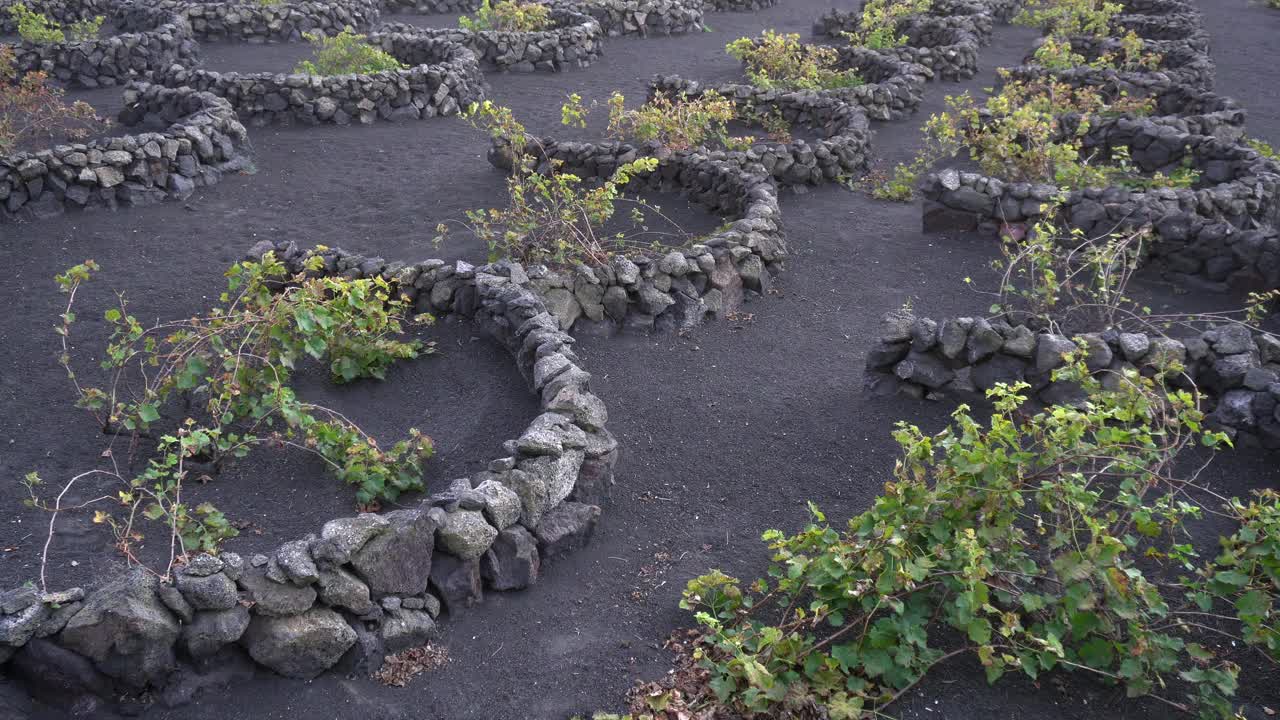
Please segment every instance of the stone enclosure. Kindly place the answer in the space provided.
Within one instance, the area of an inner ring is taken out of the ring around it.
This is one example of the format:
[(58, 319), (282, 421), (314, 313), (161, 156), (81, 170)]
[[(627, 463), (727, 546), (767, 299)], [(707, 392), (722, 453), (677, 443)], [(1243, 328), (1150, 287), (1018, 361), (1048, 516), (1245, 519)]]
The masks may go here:
[[(422, 312), (470, 323), (506, 349), (539, 400), (541, 412), (480, 473), (445, 484), (414, 508), (335, 519), (262, 555), (195, 556), (167, 582), (137, 570), (99, 587), (44, 593), (25, 586), (0, 594), (0, 659), (37, 694), (47, 690), (48, 667), (76, 668), (80, 693), (104, 697), (147, 690), (173, 694), (224, 667), (253, 662), (287, 677), (311, 678), (329, 669), (372, 671), (386, 655), (431, 639), (442, 612), (461, 613), (491, 592), (516, 591), (536, 582), (543, 563), (588, 542), (608, 498), (620, 452), (570, 333), (672, 333), (739, 312), (746, 301), (768, 293), (789, 254), (778, 190), (847, 181), (867, 171), (874, 121), (901, 120), (919, 110), (927, 81), (971, 78), (997, 21), (1006, 23), (1020, 7), (1016, 0), (948, 0), (902, 24), (907, 46), (888, 50), (838, 46), (841, 67), (856, 70), (867, 83), (837, 90), (792, 92), (658, 75), (649, 90), (695, 97), (715, 89), (745, 113), (771, 111), (818, 138), (758, 142), (745, 152), (541, 139), (531, 153), (544, 170), (551, 161), (588, 179), (607, 179), (618, 166), (642, 156), (658, 157), (658, 169), (634, 178), (629, 191), (680, 191), (726, 223), (684, 247), (620, 254), (604, 264), (524, 267), (508, 260), (484, 265), (433, 260), (407, 264), (335, 250), (322, 251), (323, 274), (388, 280)], [(262, 4), (168, 0), (103, 4), (45, 0), (34, 6), (60, 21), (107, 13), (121, 33), (90, 42), (18, 47), (20, 64), (81, 88), (127, 84), (120, 121), (132, 134), (0, 158), (0, 219), (38, 220), (70, 209), (123, 207), (182, 197), (250, 165), (248, 126), (356, 124), (450, 116), (489, 96), (484, 72), (560, 71), (588, 65), (601, 57), (609, 37), (699, 33), (711, 11), (750, 11), (774, 5), (773, 0), (554, 0), (553, 30), (507, 34), (379, 23), (383, 11), (454, 12), (475, 10), (473, 0), (348, 0)], [(1155, 69), (1050, 71), (1027, 60), (1012, 77), (1042, 77), (1154, 98), (1151, 117), (1115, 117), (1090, 124), (1085, 146), (1105, 156), (1122, 147), (1143, 172), (1168, 171), (1188, 163), (1202, 174), (1194, 188), (1146, 190), (1112, 187), (1075, 189), (1062, 200), (1064, 218), (1090, 234), (1149, 224), (1155, 236), (1146, 258), (1181, 286), (1213, 290), (1280, 288), (1280, 165), (1243, 143), (1245, 111), (1212, 91), (1214, 71), (1195, 9), (1176, 0), (1129, 0), (1115, 30), (1135, 30), (1162, 59)], [(1242, 442), (1280, 449), (1280, 339), (1232, 324), (1178, 337), (1104, 329), (1069, 336), (1005, 318), (921, 318), (892, 312), (865, 363), (875, 388), (926, 400), (976, 393), (997, 383), (1025, 379), (1041, 402), (1074, 402), (1079, 389), (1049, 381), (1063, 354), (1083, 343), (1090, 369), (1103, 375), (1177, 359), (1209, 399), (1210, 421)], [(354, 76), (213, 72), (196, 67), (200, 41), (297, 42), (308, 31), (336, 32), (349, 25), (367, 33), (371, 42), (410, 66), (406, 70)], [(988, 229), (1036, 221), (1057, 188), (946, 169), (923, 179), (925, 229)], [(290, 243), (263, 241), (249, 250), (251, 258), (272, 252), (300, 272), (307, 253)], [(815, 34), (830, 36), (857, 26), (857, 13), (837, 9), (817, 20)], [(1115, 48), (1115, 42), (1078, 39), (1072, 47), (1091, 59)], [(493, 166), (512, 169), (511, 147), (498, 139), (488, 155)]]
[[(484, 592), (518, 590), (536, 582), (541, 562), (584, 545), (592, 533), (613, 480), (618, 445), (605, 426), (609, 416), (603, 402), (590, 392), (590, 379), (561, 324), (532, 289), (537, 284), (522, 267), (509, 261), (481, 267), (433, 260), (407, 265), (330, 250), (323, 252), (323, 272), (355, 278), (380, 276), (390, 281), (421, 310), (467, 320), (509, 351), (544, 410), (481, 473), (451, 482), (414, 508), (334, 519), (307, 537), (285, 543), (273, 552), (246, 558), (230, 553), (196, 556), (177, 571), (171, 585), (138, 568), (97, 589), (42, 593), (25, 586), (0, 595), (0, 657), (39, 694), (45, 682), (38, 670), (54, 655), (59, 666), (80, 668), (79, 690), (104, 697), (165, 686), (173, 677), (197, 675), (244, 656), (287, 677), (310, 678), (341, 662), (352, 669), (375, 670), (384, 656), (432, 638), (440, 611), (458, 613), (482, 600)], [(251, 250), (250, 257), (273, 251), (294, 271), (303, 271), (304, 252), (292, 245), (262, 242)]]

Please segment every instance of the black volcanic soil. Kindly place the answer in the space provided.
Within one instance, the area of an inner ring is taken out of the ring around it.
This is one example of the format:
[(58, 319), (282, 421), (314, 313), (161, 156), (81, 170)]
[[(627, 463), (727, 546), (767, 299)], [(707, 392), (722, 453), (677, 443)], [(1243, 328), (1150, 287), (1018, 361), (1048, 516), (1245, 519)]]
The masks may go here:
[[(541, 582), (523, 593), (490, 595), (481, 607), (441, 624), (452, 663), (399, 690), (332, 673), (310, 682), (286, 681), (264, 672), (178, 708), (152, 707), (145, 717), (169, 720), (289, 719), (558, 719), (599, 709), (616, 709), (634, 678), (657, 678), (670, 667), (660, 642), (692, 619), (675, 606), (685, 580), (716, 566), (744, 578), (761, 572), (769, 558), (758, 534), (767, 527), (795, 530), (806, 522), (805, 500), (814, 500), (834, 519), (857, 514), (879, 493), (896, 453), (889, 431), (903, 417), (930, 431), (942, 426), (953, 406), (863, 393), (863, 359), (883, 313), (908, 301), (923, 315), (982, 313), (989, 301), (964, 286), (964, 276), (991, 288), (992, 239), (975, 235), (922, 235), (918, 204), (886, 204), (837, 187), (782, 197), (792, 256), (775, 292), (746, 308), (748, 315), (678, 336), (582, 338), (578, 347), (623, 449), (617, 488), (590, 547), (545, 566)], [(80, 214), (31, 225), (0, 225), (0, 259), (10, 311), (0, 316), (0, 440), (2, 477), (15, 480), (2, 499), (0, 574), (5, 586), (33, 576), (43, 516), (21, 508), (17, 477), (34, 467), (53, 478), (92, 464), (98, 448), (55, 365), (56, 338), (49, 329), (61, 307), (50, 277), (66, 266), (92, 256), (105, 267), (84, 301), (102, 303), (109, 287), (127, 290), (143, 316), (196, 312), (220, 289), (220, 270), (261, 237), (334, 245), (400, 259), (435, 257), (483, 260), (485, 249), (465, 240), (436, 250), (430, 242), (437, 220), (498, 202), (503, 178), (484, 162), (485, 138), (460, 120), (439, 120), (348, 128), (252, 128), (257, 173), (201, 190), (191, 200), (112, 214)], [(442, 463), (483, 461), (530, 415), (532, 401), (498, 350), (456, 328), (441, 331), (443, 356), (415, 362), (385, 384), (338, 398), (390, 433), (415, 424), (442, 440)], [(589, 137), (602, 126), (570, 133), (559, 125), (559, 102), (572, 91), (602, 102), (615, 88), (637, 102), (649, 77), (661, 71), (709, 81), (742, 77), (723, 44), (768, 27), (808, 35), (811, 21), (832, 4), (827, 0), (788, 0), (760, 13), (708, 14), (710, 32), (670, 38), (608, 39), (604, 57), (590, 68), (558, 74), (489, 75), (494, 101), (508, 105), (537, 133)], [(1012, 676), (989, 688), (976, 662), (966, 657), (940, 667), (893, 710), (906, 718), (1164, 718), (1162, 705), (1124, 699), (1122, 691), (1068, 675), (1033, 683)], [(1222, 91), (1235, 93), (1250, 107), (1252, 135), (1280, 141), (1280, 75), (1274, 57), (1280, 13), (1232, 0), (1205, 1)], [(261, 489), (243, 496), (221, 479), (213, 489), (280, 539), (313, 529), (351, 495), (283, 458), (252, 475)], [(888, 164), (910, 158), (924, 118), (944, 107), (944, 95), (991, 86), (994, 67), (1020, 61), (1035, 34), (1005, 26), (981, 56), (984, 73), (967, 83), (931, 85), (919, 116), (876, 126), (875, 151)], [(1280, 485), (1272, 457), (1242, 450), (1219, 458), (1205, 477), (1222, 493)], [(203, 53), (207, 68), (285, 70), (300, 57), (299, 47), (221, 46)], [(116, 562), (106, 549), (81, 538), (56, 569), (58, 584), (90, 581)], [(1242, 679), (1241, 700), (1280, 709), (1278, 684), (1254, 664)], [(1222, 298), (1189, 296), (1146, 278), (1141, 291), (1158, 306), (1202, 308), (1226, 303)], [(287, 530), (276, 509), (306, 502), (319, 506), (315, 520)], [(506, 411), (511, 424), (494, 428), (487, 420)], [(390, 404), (409, 391), (415, 402)]]

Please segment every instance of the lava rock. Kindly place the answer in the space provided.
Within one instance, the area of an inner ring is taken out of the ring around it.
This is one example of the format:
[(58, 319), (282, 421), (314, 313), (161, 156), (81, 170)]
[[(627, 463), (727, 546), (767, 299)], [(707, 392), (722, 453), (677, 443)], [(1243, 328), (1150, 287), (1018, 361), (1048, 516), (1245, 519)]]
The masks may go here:
[(241, 641), (254, 660), (284, 676), (303, 679), (313, 678), (334, 665), (356, 641), (356, 634), (337, 612), (323, 608), (314, 608), (302, 614), (283, 617), (254, 616)]

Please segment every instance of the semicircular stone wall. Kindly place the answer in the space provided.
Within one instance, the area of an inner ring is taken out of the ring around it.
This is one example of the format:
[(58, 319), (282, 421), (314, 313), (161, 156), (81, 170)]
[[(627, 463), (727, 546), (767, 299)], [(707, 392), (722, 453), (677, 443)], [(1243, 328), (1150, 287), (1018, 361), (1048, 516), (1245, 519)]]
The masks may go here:
[[(590, 376), (573, 350), (573, 342), (530, 286), (533, 282), (519, 265), (505, 262), (479, 267), (436, 260), (407, 264), (325, 249), (321, 274), (385, 278), (420, 311), (465, 317), (508, 351), (540, 400), (542, 411), (484, 470), (441, 487), (416, 507), (333, 519), (308, 536), (287, 542), (270, 552), (246, 557), (231, 553), (194, 556), (166, 582), (137, 568), (98, 587), (42, 594), (29, 585), (0, 593), (0, 660), (38, 695), (50, 680), (37, 671), (54, 654), (62, 666), (78, 668), (74, 679), (52, 678), (68, 706), (78, 693), (112, 699), (121, 694), (182, 692), (170, 686), (198, 667), (206, 671), (247, 658), (286, 677), (311, 678), (336, 665), (372, 672), (386, 655), (431, 639), (442, 612), (456, 614), (481, 601), (486, 591), (517, 591), (536, 582), (544, 561), (583, 546), (593, 533), (612, 482), (618, 444), (606, 428), (607, 408), (590, 390)], [(271, 251), (300, 273), (309, 254), (288, 243), (262, 242), (250, 251), (251, 258)]]

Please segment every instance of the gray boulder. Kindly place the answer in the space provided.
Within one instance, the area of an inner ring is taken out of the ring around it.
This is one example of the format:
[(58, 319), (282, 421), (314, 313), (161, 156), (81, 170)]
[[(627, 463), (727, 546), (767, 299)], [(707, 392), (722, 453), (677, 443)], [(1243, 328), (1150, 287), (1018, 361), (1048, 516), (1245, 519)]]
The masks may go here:
[(463, 561), (451, 555), (441, 553), (437, 555), (431, 571), (431, 584), (435, 592), (449, 612), (453, 613), (478, 604), (483, 598), (479, 560)]
[(303, 614), (284, 617), (255, 616), (241, 639), (243, 645), (255, 661), (286, 677), (310, 679), (333, 666), (356, 641), (356, 633), (338, 613), (324, 608), (315, 608)]
[(1121, 333), (1118, 337), (1118, 343), (1125, 359), (1132, 363), (1138, 363), (1147, 352), (1150, 345), (1150, 339), (1147, 335), (1138, 333)]
[(1046, 373), (1058, 367), (1065, 365), (1064, 355), (1073, 352), (1078, 349), (1075, 343), (1070, 339), (1060, 335), (1050, 334), (1041, 334), (1038, 340), (1035, 361), (1035, 368), (1037, 372)]
[(225, 646), (238, 641), (244, 633), (250, 622), (250, 614), (247, 608), (237, 606), (230, 609), (198, 612), (191, 623), (183, 627), (182, 638), (189, 654), (198, 659), (212, 656)]
[(517, 525), (502, 531), (482, 558), (481, 565), (481, 574), (490, 587), (499, 591), (522, 589), (535, 583), (539, 574), (540, 562), (536, 539), (524, 528)]
[(353, 574), (342, 568), (334, 568), (330, 570), (321, 570), (318, 578), (319, 599), (329, 606), (346, 609), (357, 615), (364, 615), (373, 607), (368, 587)]
[(324, 525), (321, 532), (321, 541), (331, 546), (338, 557), (334, 558), (339, 564), (347, 562), (350, 557), (361, 549), (368, 541), (390, 530), (391, 525), (387, 518), (375, 514), (367, 513), (353, 517), (331, 520)]
[(1023, 325), (1017, 325), (1012, 328), (1010, 336), (1005, 341), (1001, 351), (1009, 355), (1029, 359), (1033, 356), (1036, 348), (1036, 335), (1030, 329)]
[(239, 599), (235, 582), (221, 572), (204, 575), (191, 575), (181, 571), (175, 575), (175, 586), (193, 609), (200, 610), (224, 610), (235, 606)]
[(284, 616), (295, 615), (303, 612), (315, 604), (316, 592), (312, 586), (299, 587), (289, 583), (277, 582), (267, 577), (267, 571), (262, 568), (250, 568), (242, 576), (239, 582), (241, 586), (250, 593), (253, 603), (253, 611), (256, 615), (273, 616)]
[(974, 323), (968, 335), (966, 344), (968, 364), (972, 365), (986, 359), (1000, 350), (1004, 343), (1004, 338), (985, 319), (977, 318)]
[(485, 518), (496, 528), (500, 530), (508, 527), (519, 521), (522, 507), (519, 496), (500, 482), (494, 479), (488, 479), (480, 483), (474, 490), (483, 498), (483, 510)]
[(394, 511), (385, 515), (390, 525), (388, 531), (378, 535), (367, 542), (352, 558), (351, 565), (373, 594), (419, 595), (426, 590), (431, 571), (436, 525), (424, 510), (412, 509)]
[(535, 533), (543, 557), (552, 557), (584, 547), (594, 530), (601, 513), (600, 507), (565, 501), (545, 514)]
[(70, 619), (60, 635), (60, 641), (66, 647), (91, 659), (99, 670), (135, 689), (140, 689), (151, 683), (159, 683), (175, 666), (174, 645), (180, 633), (180, 626), (168, 609), (157, 597), (158, 579), (141, 569), (135, 569), (89, 595), (80, 611)]
[(430, 614), (424, 610), (407, 609), (402, 607), (390, 611), (384, 620), (381, 631), (384, 646), (388, 653), (394, 653), (407, 648), (422, 645), (435, 634), (435, 623)]
[(464, 560), (479, 558), (489, 547), (499, 532), (485, 520), (482, 512), (469, 510), (458, 510), (446, 514), (443, 522), (438, 529), (438, 540), (444, 549)]
[(290, 581), (298, 585), (308, 585), (318, 581), (318, 570), (310, 552), (309, 542), (304, 539), (284, 543), (277, 551), (275, 558), (278, 565), (284, 572)]
[(901, 379), (932, 389), (940, 388), (946, 384), (953, 378), (954, 374), (941, 360), (932, 355), (913, 352), (895, 366), (894, 372)]

